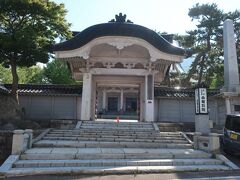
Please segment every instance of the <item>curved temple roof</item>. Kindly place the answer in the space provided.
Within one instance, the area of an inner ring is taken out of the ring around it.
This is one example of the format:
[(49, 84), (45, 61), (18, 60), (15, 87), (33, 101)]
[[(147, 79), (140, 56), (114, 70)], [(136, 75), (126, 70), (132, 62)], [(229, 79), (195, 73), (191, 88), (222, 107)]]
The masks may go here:
[(161, 36), (154, 31), (142, 26), (134, 24), (130, 21), (120, 21), (116, 20), (116, 21), (112, 20), (111, 22), (100, 24), (94, 25), (84, 30), (75, 36), (71, 39), (67, 41), (57, 44), (53, 46), (53, 51), (64, 51), (76, 49), (81, 47), (85, 45), (89, 42), (99, 37), (108, 36), (123, 36), (139, 38), (145, 40), (159, 50), (166, 53), (183, 56), (187, 56), (187, 57), (191, 55), (190, 51), (174, 46)]

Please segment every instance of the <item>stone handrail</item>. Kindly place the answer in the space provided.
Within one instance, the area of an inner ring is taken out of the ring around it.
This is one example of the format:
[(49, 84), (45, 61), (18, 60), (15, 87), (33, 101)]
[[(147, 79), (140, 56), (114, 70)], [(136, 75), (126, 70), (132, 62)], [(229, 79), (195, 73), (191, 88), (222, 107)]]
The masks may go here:
[(50, 133), (48, 132), (52, 130), (52, 128), (49, 128), (45, 130), (39, 135), (35, 138), (33, 139), (32, 143), (34, 143), (41, 140), (47, 133)]
[(203, 134), (199, 132), (195, 132), (194, 135), (194, 148), (197, 149), (203, 150), (209, 152), (215, 153), (219, 152), (220, 146), (219, 138), (219, 134), (215, 133), (210, 133), (206, 135), (203, 135)]
[(25, 131), (23, 130), (14, 130), (12, 146), (12, 155), (19, 155), (28, 149), (32, 147), (32, 143), (33, 131), (32, 129), (26, 129)]

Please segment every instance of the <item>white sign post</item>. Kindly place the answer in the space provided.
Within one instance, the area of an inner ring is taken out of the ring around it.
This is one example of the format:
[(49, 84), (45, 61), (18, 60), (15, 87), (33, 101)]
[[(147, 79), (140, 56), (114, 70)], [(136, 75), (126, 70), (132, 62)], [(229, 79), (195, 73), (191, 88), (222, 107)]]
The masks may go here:
[(207, 93), (207, 89), (203, 84), (199, 86), (195, 89), (195, 130), (196, 132), (200, 132), (206, 134), (210, 133), (209, 121), (208, 108)]
[(208, 114), (208, 109), (207, 94), (207, 89), (203, 87), (199, 87), (201, 88), (196, 88), (195, 91), (195, 113), (196, 115), (201, 114)]

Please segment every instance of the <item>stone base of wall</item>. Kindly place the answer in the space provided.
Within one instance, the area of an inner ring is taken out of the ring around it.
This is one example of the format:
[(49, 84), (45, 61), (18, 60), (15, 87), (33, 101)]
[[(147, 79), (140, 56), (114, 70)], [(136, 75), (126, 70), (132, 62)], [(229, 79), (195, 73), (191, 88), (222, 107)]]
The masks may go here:
[(43, 120), (35, 119), (33, 120), (25, 120), (21, 121), (23, 122), (21, 126), (18, 127), (21, 129), (35, 129), (33, 130), (42, 129), (51, 128), (68, 129), (75, 128), (76, 124), (77, 124), (77, 120), (64, 120), (58, 119), (60, 120), (45, 119)]
[(16, 101), (9, 95), (0, 95), (0, 125), (3, 126), (3, 125), (9, 123), (13, 123), (14, 125), (14, 122), (20, 120), (22, 117), (22, 113), (20, 108)]
[(68, 129), (72, 129), (76, 126), (77, 122), (76, 120), (50, 120), (50, 127), (53, 128)]
[(0, 131), (0, 165), (2, 164), (11, 153), (12, 145), (12, 139), (13, 135), (12, 131)]
[(193, 123), (169, 123), (165, 122), (167, 123), (163, 122), (161, 123), (157, 122), (157, 124), (159, 128), (160, 131), (165, 132), (174, 132), (178, 131), (187, 132), (194, 132), (195, 130), (195, 124)]

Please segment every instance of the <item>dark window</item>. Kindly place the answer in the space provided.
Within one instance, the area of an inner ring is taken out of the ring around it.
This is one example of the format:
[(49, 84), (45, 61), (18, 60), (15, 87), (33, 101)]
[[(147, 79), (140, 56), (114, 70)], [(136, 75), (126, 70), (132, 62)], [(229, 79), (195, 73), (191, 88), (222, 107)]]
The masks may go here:
[(118, 110), (118, 97), (108, 97), (108, 111), (115, 112), (119, 111)]
[(137, 98), (126, 98), (126, 111), (130, 111), (133, 112), (137, 111)]
[(239, 132), (240, 134), (240, 117), (236, 116), (227, 116), (226, 122), (225, 124), (225, 128), (232, 131)]
[(234, 105), (234, 111), (236, 111), (240, 112), (240, 105)]

